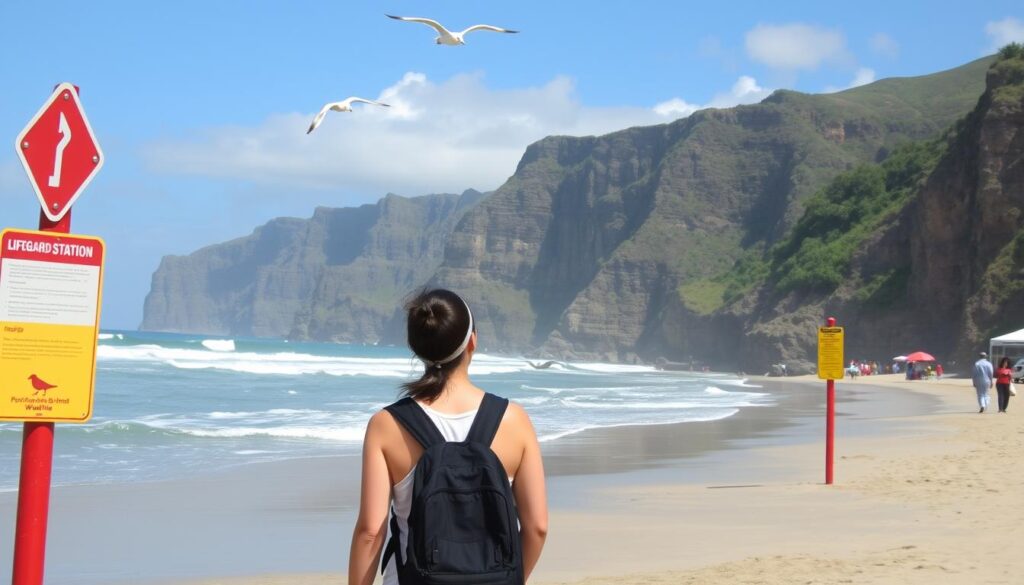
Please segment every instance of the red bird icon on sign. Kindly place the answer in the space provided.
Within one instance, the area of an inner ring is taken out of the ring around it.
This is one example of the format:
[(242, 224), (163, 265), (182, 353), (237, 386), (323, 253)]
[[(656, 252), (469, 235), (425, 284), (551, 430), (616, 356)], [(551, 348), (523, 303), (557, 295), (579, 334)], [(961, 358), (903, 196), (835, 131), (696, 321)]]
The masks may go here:
[(33, 394), (34, 395), (38, 394), (41, 390), (45, 396), (47, 390), (58, 387), (43, 380), (36, 375), (32, 374), (27, 378), (30, 380), (35, 391)]

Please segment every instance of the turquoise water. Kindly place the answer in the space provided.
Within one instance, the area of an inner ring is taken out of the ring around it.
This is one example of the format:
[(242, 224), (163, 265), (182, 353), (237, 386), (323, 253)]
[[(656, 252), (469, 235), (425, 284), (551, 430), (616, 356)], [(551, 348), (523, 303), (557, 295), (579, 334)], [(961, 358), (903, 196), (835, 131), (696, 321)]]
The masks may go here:
[[(94, 416), (86, 425), (58, 424), (55, 443), (53, 480), (56, 485), (143, 481), (176, 478), (210, 469), (265, 461), (358, 452), (367, 419), (398, 396), (400, 384), (422, 372), (422, 366), (405, 347), (290, 342), (265, 339), (225, 339), (188, 335), (111, 331), (100, 335)], [(650, 367), (589, 363), (558, 364), (548, 369), (536, 370), (526, 359), (477, 354), (469, 372), (477, 385), (520, 402), (530, 413), (542, 442), (552, 441), (591, 428), (714, 420), (731, 416), (741, 408), (772, 405), (769, 397), (736, 378), (724, 375), (658, 371)], [(20, 456), (21, 424), (0, 425), (0, 490), (16, 489)]]

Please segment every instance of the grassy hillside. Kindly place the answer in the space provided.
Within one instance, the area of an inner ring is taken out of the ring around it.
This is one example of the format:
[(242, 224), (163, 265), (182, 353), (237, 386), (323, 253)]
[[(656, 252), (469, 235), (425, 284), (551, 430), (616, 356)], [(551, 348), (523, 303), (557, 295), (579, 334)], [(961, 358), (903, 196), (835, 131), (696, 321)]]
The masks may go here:
[(912, 77), (896, 77), (883, 79), (873, 83), (831, 95), (837, 102), (844, 105), (853, 104), (876, 111), (886, 111), (906, 120), (920, 116), (944, 128), (950, 125), (964, 114), (962, 103), (975, 101), (980, 93), (977, 80), (984, 79), (985, 73), (996, 58), (988, 56), (956, 68), (936, 74)]
[[(771, 249), (764, 261), (768, 269), (752, 261), (739, 269), (749, 281), (760, 277), (771, 282), (776, 293), (785, 294), (797, 289), (829, 293), (850, 276), (850, 260), (871, 235), (904, 208), (947, 151), (949, 145), (962, 131), (966, 118), (961, 118), (939, 139), (908, 143), (897, 148), (881, 164), (866, 164), (838, 177), (808, 201), (804, 214), (784, 240)], [(1024, 92), (1024, 48), (1017, 43), (1004, 48), (996, 58), (986, 58), (944, 74), (946, 83), (937, 85), (935, 76), (906, 80), (888, 96), (906, 96), (918, 103), (931, 103), (938, 111), (957, 100), (962, 87), (955, 82), (971, 69), (982, 65), (1006, 81), (991, 92), (993, 102), (1020, 102)], [(877, 299), (880, 293), (905, 281), (905, 276), (897, 269), (884, 278), (878, 276), (855, 293), (860, 300)], [(858, 101), (886, 103), (890, 98), (873, 88), (864, 92), (848, 92)], [(895, 80), (885, 80), (874, 85), (885, 85)]]
[[(944, 72), (916, 77), (890, 78), (834, 94), (814, 95), (779, 90), (765, 101), (796, 113), (795, 118), (811, 112), (817, 129), (834, 130), (833, 141), (805, 141), (816, 148), (794, 152), (791, 191), (796, 197), (787, 201), (769, 197), (764, 203), (776, 206), (752, 211), (740, 244), (719, 257), (718, 269), (690, 250), (688, 256), (705, 271), (680, 285), (677, 292), (686, 308), (700, 315), (710, 315), (766, 282), (774, 282), (778, 293), (804, 288), (831, 293), (842, 279), (853, 254), (867, 237), (904, 205), (920, 181), (935, 165), (945, 148), (945, 138), (921, 142), (922, 137), (948, 134), (983, 92), (985, 75), (997, 58), (992, 55)], [(785, 126), (787, 133), (808, 132), (810, 128), (792, 119)], [(885, 133), (884, 146), (863, 137), (876, 133)], [(779, 225), (777, 218), (783, 209), (792, 219)], [(836, 161), (853, 170), (837, 174)], [(800, 198), (801, 186), (814, 186), (806, 196)], [(729, 258), (727, 266), (720, 266), (723, 258)], [(881, 282), (869, 286), (880, 289)]]
[[(925, 347), (945, 361), (956, 362), (983, 347), (990, 336), (1018, 328), (1024, 316), (1024, 179), (1021, 165), (1024, 134), (1024, 45), (1004, 47), (997, 58), (986, 60), (986, 88), (972, 108), (937, 137), (897, 144), (877, 162), (863, 163), (835, 176), (806, 200), (802, 214), (776, 243), (749, 247), (725, 273), (684, 284), (677, 289), (684, 312), (677, 313), (669, 328), (693, 327), (702, 337), (699, 343), (678, 333), (673, 339), (682, 352), (718, 361), (738, 347), (736, 365), (776, 363), (779, 359), (808, 372), (813, 367), (814, 327), (826, 313), (848, 324), (847, 347), (854, 355), (892, 355), (914, 347)], [(900, 91), (916, 101), (942, 90), (918, 79)], [(859, 100), (882, 100), (872, 91), (850, 93)], [(930, 102), (940, 109), (944, 98), (936, 95)]]

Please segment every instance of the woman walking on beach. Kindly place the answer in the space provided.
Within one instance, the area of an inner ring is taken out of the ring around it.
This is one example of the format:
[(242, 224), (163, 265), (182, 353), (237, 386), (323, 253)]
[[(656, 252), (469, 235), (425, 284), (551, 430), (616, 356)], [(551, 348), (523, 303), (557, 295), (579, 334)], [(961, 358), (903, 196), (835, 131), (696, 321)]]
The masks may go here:
[[(371, 585), (383, 552), (384, 585), (464, 583), (493, 583), (497, 585), (522, 585), (534, 569), (547, 536), (547, 508), (544, 473), (538, 441), (530, 419), (522, 407), (485, 392), (471, 383), (467, 372), (478, 342), (470, 307), (457, 293), (437, 288), (420, 293), (406, 305), (408, 344), (426, 368), (421, 378), (403, 385), (405, 397), (372, 416), (368, 424), (363, 447), (360, 509), (353, 535), (349, 560), (349, 585)], [(391, 536), (385, 549), (385, 540), (390, 528)]]
[(998, 397), (999, 413), (1005, 413), (1008, 407), (1010, 396), (1010, 386), (1012, 379), (1012, 372), (1010, 357), (1003, 357), (999, 362), (998, 367), (995, 372), (995, 381)]

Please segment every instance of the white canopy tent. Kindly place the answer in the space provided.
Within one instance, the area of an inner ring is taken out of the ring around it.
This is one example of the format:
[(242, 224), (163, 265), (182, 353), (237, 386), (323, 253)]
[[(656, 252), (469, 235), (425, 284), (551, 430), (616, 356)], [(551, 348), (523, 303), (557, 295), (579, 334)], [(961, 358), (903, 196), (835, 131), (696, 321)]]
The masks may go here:
[(990, 339), (989, 352), (990, 358), (994, 364), (997, 360), (1004, 356), (1008, 356), (1012, 358), (1017, 358), (1024, 357), (1024, 329), (1020, 330)]

